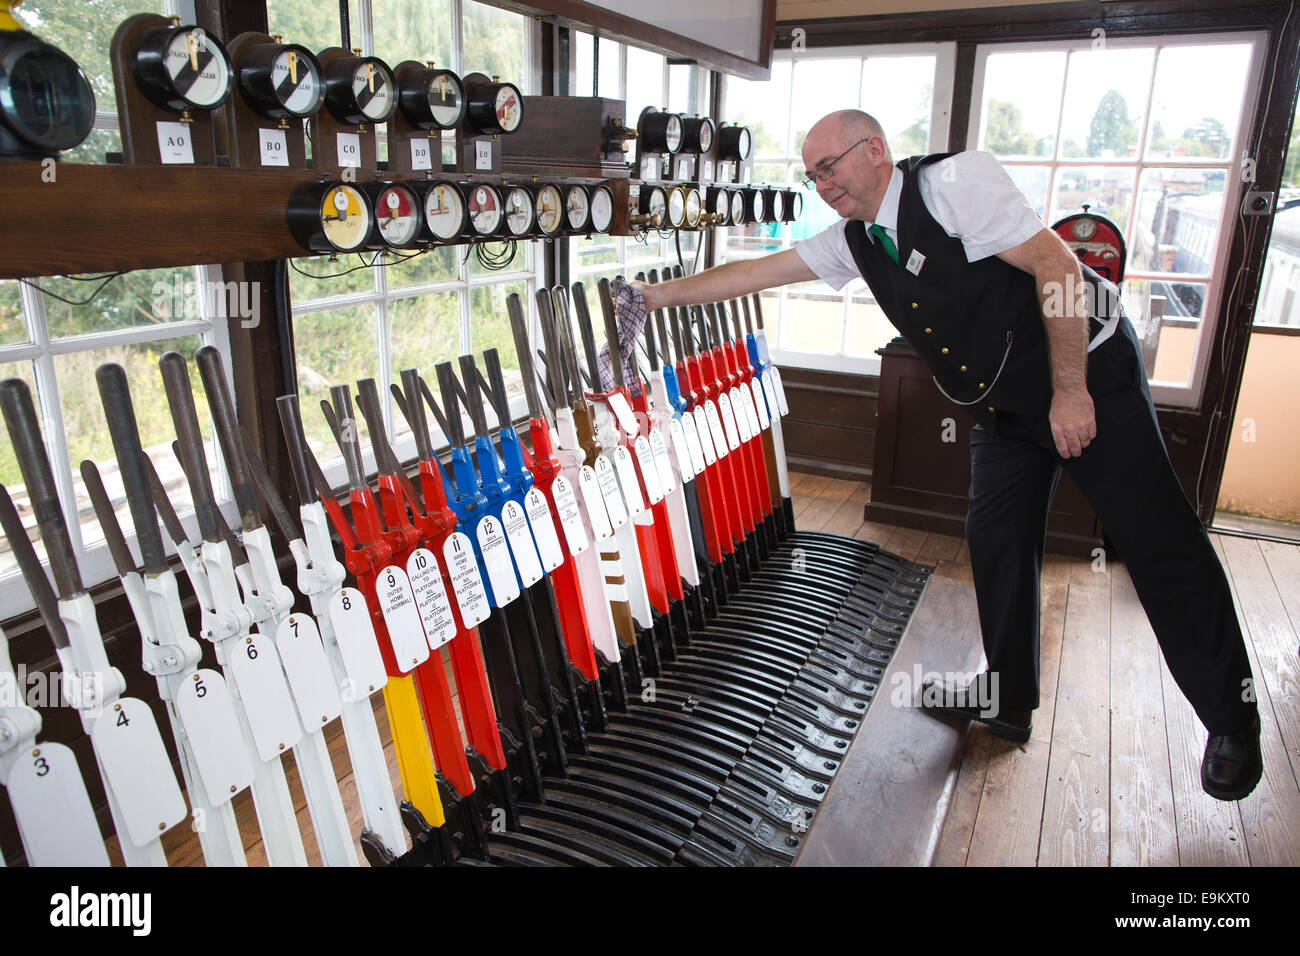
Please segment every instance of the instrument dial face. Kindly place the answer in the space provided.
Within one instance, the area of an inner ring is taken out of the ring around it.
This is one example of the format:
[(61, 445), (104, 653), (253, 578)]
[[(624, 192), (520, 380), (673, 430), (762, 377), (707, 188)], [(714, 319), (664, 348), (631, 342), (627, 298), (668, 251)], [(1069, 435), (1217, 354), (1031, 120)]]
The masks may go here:
[(415, 239), (420, 228), (419, 207), (418, 200), (410, 188), (399, 184), (393, 184), (386, 187), (379, 193), (376, 208), (380, 234), (390, 246), (401, 247), (409, 246)]
[(770, 213), (772, 221), (777, 222), (782, 221), (784, 212), (784, 195), (782, 191), (778, 190), (773, 190), (770, 194)]
[(699, 191), (693, 187), (689, 187), (685, 193), (685, 221), (687, 226), (693, 228), (699, 225), (702, 208), (702, 200)]
[(491, 235), (496, 233), (501, 225), (503, 217), (503, 206), (500, 193), (493, 187), (486, 185), (475, 185), (470, 193), (469, 213), (471, 224), (475, 232), (480, 235)]
[(522, 119), (522, 97), (518, 89), (510, 83), (498, 85), (494, 100), (494, 107), (497, 121), (503, 131), (508, 132), (514, 132), (518, 127)]
[(760, 223), (764, 221), (764, 213), (765, 209), (764, 196), (762, 190), (752, 190), (751, 210), (750, 221)]
[(524, 236), (532, 230), (535, 222), (535, 210), (533, 197), (525, 188), (517, 186), (509, 189), (506, 195), (505, 207), (507, 228), (513, 236)]
[(1084, 217), (1075, 220), (1072, 225), (1072, 231), (1074, 238), (1083, 241), (1088, 241), (1096, 234), (1096, 221), (1091, 218)]
[(459, 238), (465, 226), (466, 210), (464, 197), (454, 184), (447, 182), (440, 182), (433, 185), (426, 194), (424, 209), (426, 222), (433, 236), (440, 241), (451, 241)]
[(752, 137), (749, 128), (745, 127), (741, 129), (738, 140), (738, 149), (741, 160), (748, 159), (752, 148)]
[(652, 217), (658, 216), (657, 223), (660, 227), (666, 224), (667, 199), (663, 188), (655, 186), (641, 193), (641, 212)]
[(712, 122), (706, 119), (700, 124), (699, 133), (699, 144), (701, 152), (707, 152), (711, 150), (713, 143), (713, 136), (714, 130)]
[(434, 120), (441, 128), (448, 129), (453, 128), (459, 124), (465, 111), (465, 100), (463, 87), (458, 77), (449, 70), (437, 70), (432, 76), (429, 88), (429, 102), (431, 114)]
[(351, 87), (352, 93), (361, 112), (370, 122), (382, 122), (390, 116), (395, 105), (393, 81), (390, 73), (377, 61), (367, 58), (358, 63), (353, 71)]
[(276, 97), (286, 112), (297, 117), (309, 116), (318, 108), (323, 94), (323, 79), (314, 60), (303, 56), (299, 48), (291, 46), (281, 49), (276, 55), (271, 66), (271, 81)]
[(607, 186), (596, 186), (591, 193), (591, 226), (597, 232), (606, 234), (612, 226), (613, 215), (614, 209), (612, 192)]
[(797, 219), (802, 214), (803, 198), (802, 194), (798, 192), (794, 192), (790, 203), (791, 207), (790, 211), (793, 218)]
[(728, 192), (723, 189), (718, 189), (714, 195), (713, 204), (713, 213), (718, 216), (717, 224), (722, 225), (730, 224), (731, 198)]
[(674, 228), (679, 228), (684, 224), (686, 217), (686, 200), (685, 191), (682, 187), (678, 186), (672, 188), (668, 195), (668, 224)]
[(582, 231), (591, 217), (591, 198), (584, 186), (574, 185), (567, 190), (565, 204), (565, 220), (568, 228), (574, 231)]
[(535, 199), (535, 218), (539, 229), (547, 236), (553, 236), (558, 233), (564, 221), (565, 210), (563, 200), (559, 190), (555, 185), (545, 184), (538, 190)]
[(746, 223), (744, 194), (739, 190), (735, 190), (731, 195), (730, 205), (731, 207), (731, 220), (734, 225), (741, 225)]
[(93, 90), (81, 69), (71, 58), (56, 48), (33, 38), (17, 42), (6, 50), (0, 66), (0, 107), (5, 119), (19, 137), (44, 151), (54, 151), (71, 148), (82, 142), (91, 131), (95, 110)]
[(681, 147), (683, 135), (683, 125), (680, 115), (670, 113), (665, 130), (665, 140), (668, 151), (675, 154)]
[(358, 189), (348, 184), (335, 184), (326, 190), (322, 201), (321, 222), (323, 232), (327, 240), (340, 251), (351, 251), (360, 247), (369, 233), (372, 221), (370, 211), (364, 197)]
[(191, 106), (202, 109), (212, 109), (224, 102), (232, 86), (232, 77), (230, 65), (223, 51), (210, 40), (202, 29), (197, 27), (186, 27), (175, 30), (167, 42), (165, 68), (176, 93)]

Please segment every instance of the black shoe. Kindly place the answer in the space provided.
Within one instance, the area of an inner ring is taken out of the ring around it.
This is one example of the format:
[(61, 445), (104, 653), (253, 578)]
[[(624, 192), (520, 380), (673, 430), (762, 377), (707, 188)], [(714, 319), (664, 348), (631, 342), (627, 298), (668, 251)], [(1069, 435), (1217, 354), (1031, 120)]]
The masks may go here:
[(939, 680), (927, 680), (923, 682), (920, 703), (922, 709), (933, 714), (941, 714), (984, 724), (994, 736), (1020, 743), (1028, 742), (1032, 731), (1031, 710), (998, 709), (997, 702), (988, 696), (979, 694), (977, 689), (985, 687), (986, 672), (979, 675), (973, 685), (959, 686)]
[(1201, 767), (1202, 786), (1206, 793), (1219, 800), (1232, 801), (1244, 798), (1254, 790), (1262, 776), (1262, 758), (1260, 746), (1260, 724), (1257, 716), (1251, 727), (1246, 730), (1232, 734), (1209, 735)]

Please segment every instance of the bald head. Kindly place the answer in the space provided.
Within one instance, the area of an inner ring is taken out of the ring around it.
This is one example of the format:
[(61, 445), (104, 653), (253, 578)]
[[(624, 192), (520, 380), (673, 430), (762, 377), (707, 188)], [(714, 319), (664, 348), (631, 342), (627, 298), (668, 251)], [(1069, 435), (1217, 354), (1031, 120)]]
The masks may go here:
[[(813, 142), (833, 155), (843, 151), (859, 140), (871, 137), (878, 137), (885, 141), (884, 132), (878, 121), (868, 113), (858, 110), (840, 110), (827, 115), (815, 123), (807, 135), (806, 142)], [(888, 162), (892, 163), (892, 157), (886, 140), (885, 155)]]

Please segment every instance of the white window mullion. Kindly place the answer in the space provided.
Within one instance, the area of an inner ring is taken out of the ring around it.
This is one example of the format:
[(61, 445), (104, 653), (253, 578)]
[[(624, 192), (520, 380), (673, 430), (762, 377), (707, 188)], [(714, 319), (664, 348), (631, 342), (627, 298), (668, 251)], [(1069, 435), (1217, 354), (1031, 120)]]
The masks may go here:
[(450, 0), (452, 27), (452, 69), (459, 76), (464, 75), (463, 35), (463, 19), (462, 0)]
[(389, 386), (392, 380), (391, 315), (387, 293), (387, 271), (384, 265), (391, 260), (387, 252), (381, 254), (375, 272), (376, 291), (379, 296), (375, 304), (377, 355), (377, 367), (375, 375), (383, 426), (391, 441), (395, 433), (393, 403)]
[(353, 31), (353, 42), (357, 43), (357, 34), (360, 34), (360, 45), (363, 55), (368, 56), (375, 55), (373, 13), (371, 0), (356, 0), (357, 6), (357, 11), (355, 27)]

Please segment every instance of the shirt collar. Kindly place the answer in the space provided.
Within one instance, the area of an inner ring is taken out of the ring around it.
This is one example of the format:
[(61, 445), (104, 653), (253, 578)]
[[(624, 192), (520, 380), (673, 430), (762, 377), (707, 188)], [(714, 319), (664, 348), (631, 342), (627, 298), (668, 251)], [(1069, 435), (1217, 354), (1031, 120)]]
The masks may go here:
[(887, 230), (897, 235), (897, 223), (903, 176), (900, 170), (894, 166), (890, 181), (874, 222), (866, 224), (868, 228), (874, 224), (879, 224)]

